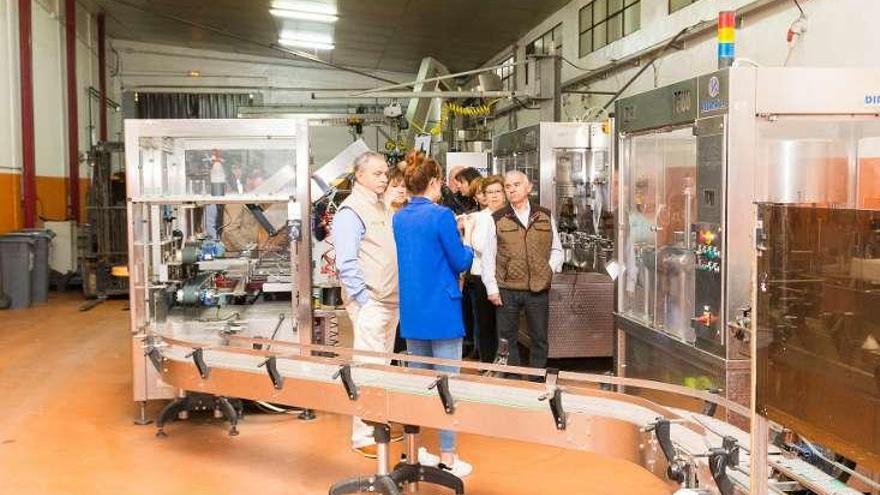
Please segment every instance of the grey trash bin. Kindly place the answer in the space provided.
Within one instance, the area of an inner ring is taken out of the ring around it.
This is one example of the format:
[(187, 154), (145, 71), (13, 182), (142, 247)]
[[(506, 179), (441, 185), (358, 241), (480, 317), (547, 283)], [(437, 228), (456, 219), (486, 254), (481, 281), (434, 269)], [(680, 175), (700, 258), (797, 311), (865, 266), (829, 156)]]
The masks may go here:
[(27, 236), (1, 236), (0, 241), (0, 265), (3, 291), (10, 300), (12, 309), (28, 308), (31, 304), (33, 271), (33, 260), (36, 241), (32, 238)]
[(34, 239), (33, 266), (31, 288), (31, 295), (32, 303), (47, 303), (51, 276), (49, 264), (50, 249), (52, 240), (55, 236), (54, 232), (46, 229), (24, 229), (7, 234), (10, 237), (22, 236)]

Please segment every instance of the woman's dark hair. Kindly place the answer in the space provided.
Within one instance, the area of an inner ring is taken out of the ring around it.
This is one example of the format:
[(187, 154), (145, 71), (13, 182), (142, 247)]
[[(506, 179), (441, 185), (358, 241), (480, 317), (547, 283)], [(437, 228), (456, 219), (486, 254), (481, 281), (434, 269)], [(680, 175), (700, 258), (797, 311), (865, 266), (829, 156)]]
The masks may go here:
[(442, 170), (438, 163), (432, 158), (427, 156), (422, 152), (414, 150), (408, 153), (405, 160), (406, 164), (404, 171), (404, 183), (409, 193), (413, 195), (420, 195), (424, 193), (432, 179), (442, 180)]
[(472, 167), (468, 167), (459, 172), (455, 177), (456, 180), (470, 184), (474, 179), (482, 177), (482, 176), (478, 170)]

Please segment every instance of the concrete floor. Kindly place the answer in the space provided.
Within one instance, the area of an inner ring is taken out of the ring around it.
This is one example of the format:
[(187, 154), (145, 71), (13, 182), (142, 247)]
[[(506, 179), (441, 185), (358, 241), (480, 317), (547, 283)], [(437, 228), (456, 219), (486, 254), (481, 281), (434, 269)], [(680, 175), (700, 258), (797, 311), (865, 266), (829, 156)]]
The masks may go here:
[[(0, 494), (59, 495), (147, 494), (151, 495), (298, 494), (323, 494), (335, 480), (372, 471), (373, 464), (347, 449), (350, 418), (321, 413), (314, 422), (302, 422), (289, 415), (249, 415), (240, 425), (241, 436), (229, 438), (224, 423), (201, 417), (168, 426), (169, 438), (156, 439), (154, 426), (135, 426), (132, 421), (136, 409), (131, 401), (127, 301), (109, 301), (83, 314), (77, 310), (82, 301), (78, 294), (53, 295), (49, 305), (26, 310), (0, 312), (0, 484)], [(669, 488), (638, 466), (600, 456), (463, 434), (460, 438), (460, 454), (475, 465), (475, 473), (465, 481), (468, 493), (483, 495), (543, 494), (640, 495), (669, 494)], [(428, 431), (423, 441), (436, 446), (436, 435)], [(449, 493), (439, 489), (424, 489), (422, 493)], [(394, 459), (399, 455), (399, 444), (395, 444)]]

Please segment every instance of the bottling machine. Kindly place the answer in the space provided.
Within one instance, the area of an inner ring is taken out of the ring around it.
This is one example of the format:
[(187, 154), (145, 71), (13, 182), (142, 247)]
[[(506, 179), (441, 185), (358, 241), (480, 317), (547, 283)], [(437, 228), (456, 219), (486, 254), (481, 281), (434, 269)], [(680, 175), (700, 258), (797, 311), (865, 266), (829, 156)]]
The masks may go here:
[[(514, 169), (526, 174), (533, 185), (532, 199), (551, 211), (557, 223), (565, 259), (563, 274), (555, 274), (551, 290), (550, 325), (548, 330), (549, 358), (611, 356), (613, 348), (613, 282), (605, 272), (605, 265), (613, 256), (614, 233), (610, 198), (611, 164), (610, 136), (607, 125), (599, 123), (572, 123), (544, 122), (496, 136), (493, 141), (494, 171), (501, 174)], [(527, 336), (521, 331), (521, 339), (527, 343)]]
[(646, 378), (713, 391), (744, 405), (750, 402), (750, 374), (752, 289), (755, 278), (754, 202), (801, 203), (831, 207), (876, 207), (878, 170), (876, 160), (880, 131), (876, 93), (880, 87), (880, 70), (733, 67), (619, 100), (616, 105), (619, 174), (618, 257), (625, 270), (618, 286), (618, 374), (624, 376)]
[(308, 129), (306, 120), (266, 120), (129, 120), (125, 122), (128, 202), (129, 275), (133, 368), (134, 400), (140, 403), (142, 421), (146, 400), (175, 398), (176, 390), (161, 380), (145, 355), (145, 347), (161, 333), (196, 333), (207, 330), (233, 335), (242, 332), (285, 340), (301, 340), (312, 343), (311, 280)]

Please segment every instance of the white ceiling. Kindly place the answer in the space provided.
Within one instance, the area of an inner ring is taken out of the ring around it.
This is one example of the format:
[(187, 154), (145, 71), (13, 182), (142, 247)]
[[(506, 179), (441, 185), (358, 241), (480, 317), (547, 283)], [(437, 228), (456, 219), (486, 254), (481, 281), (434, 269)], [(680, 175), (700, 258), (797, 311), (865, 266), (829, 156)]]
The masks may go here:
[[(323, 59), (333, 63), (365, 69), (413, 73), (424, 56), (433, 56), (454, 71), (475, 68), (518, 39), (570, 0), (336, 0), (339, 19), (332, 27), (336, 47), (332, 51), (316, 53)], [(128, 40), (260, 55), (279, 55), (268, 46), (277, 43), (282, 24), (269, 14), (270, 0), (93, 0), (97, 7), (107, 13), (108, 36)]]

